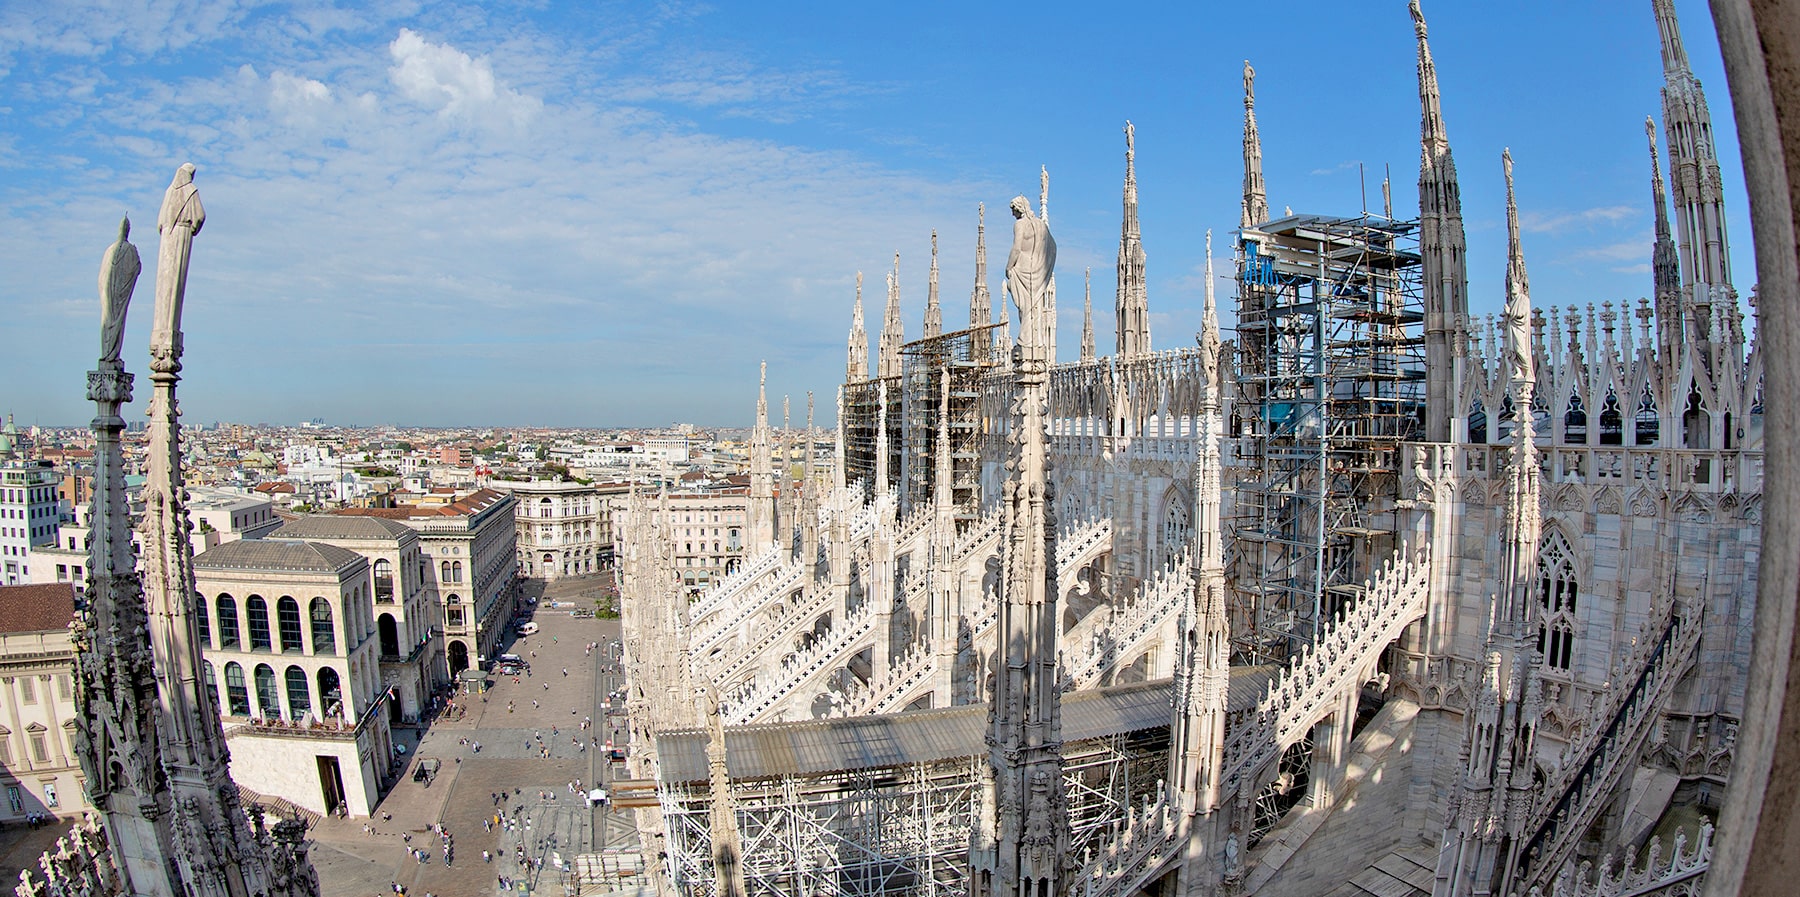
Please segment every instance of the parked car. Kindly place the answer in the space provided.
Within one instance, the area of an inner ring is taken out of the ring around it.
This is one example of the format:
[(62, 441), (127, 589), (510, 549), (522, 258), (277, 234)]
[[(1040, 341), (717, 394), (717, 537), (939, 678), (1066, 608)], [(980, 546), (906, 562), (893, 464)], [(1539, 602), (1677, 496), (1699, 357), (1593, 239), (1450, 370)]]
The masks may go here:
[(626, 761), (626, 753), (625, 749), (615, 748), (608, 752), (609, 761), (616, 763), (621, 763)]
[(517, 628), (518, 634), (526, 636), (537, 633), (540, 627), (536, 622), (527, 621), (519, 624)]

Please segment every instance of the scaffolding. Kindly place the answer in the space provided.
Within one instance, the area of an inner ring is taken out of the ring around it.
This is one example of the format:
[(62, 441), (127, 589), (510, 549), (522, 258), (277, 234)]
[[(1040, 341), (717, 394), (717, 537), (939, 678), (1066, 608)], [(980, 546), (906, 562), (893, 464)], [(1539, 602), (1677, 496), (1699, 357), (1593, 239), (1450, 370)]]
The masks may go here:
[(1355, 601), (1379, 560), (1392, 553), (1399, 444), (1422, 433), (1426, 379), (1417, 223), (1369, 215), (1347, 218), (1293, 214), (1240, 232), (1237, 248), (1239, 381), (1234, 424), (1240, 485), (1231, 517), (1239, 570), (1233, 581), (1234, 648), (1241, 663), (1280, 662), (1321, 635), (1322, 626)]
[(981, 352), (997, 325), (989, 325), (911, 342), (902, 347), (902, 411), (905, 437), (903, 462), (897, 469), (901, 477), (901, 514), (933, 502), (937, 485), (939, 423), (946, 418), (949, 442), (951, 499), (959, 525), (979, 516), (981, 453), (982, 449), (981, 378), (993, 365), (990, 353)]
[[(751, 895), (818, 895), (822, 897), (965, 897), (968, 893), (969, 839), (976, 823), (985, 755), (809, 775), (793, 775), (732, 782), (741, 842), (746, 891)], [(1068, 743), (1064, 776), (1072, 825), (1071, 857), (1102, 845), (1109, 830), (1134, 807), (1159, 794), (1168, 763), (1168, 729), (1164, 726)], [(718, 893), (711, 857), (710, 792), (705, 782), (665, 784), (660, 793), (669, 836), (670, 872), (679, 893), (692, 897), (710, 897)]]
[[(868, 483), (870, 495), (879, 493), (883, 487), (900, 484), (904, 453), (902, 427), (902, 377), (896, 376), (845, 384), (843, 388), (843, 430), (846, 484)], [(876, 480), (884, 404), (888, 454), (888, 484), (876, 484)]]

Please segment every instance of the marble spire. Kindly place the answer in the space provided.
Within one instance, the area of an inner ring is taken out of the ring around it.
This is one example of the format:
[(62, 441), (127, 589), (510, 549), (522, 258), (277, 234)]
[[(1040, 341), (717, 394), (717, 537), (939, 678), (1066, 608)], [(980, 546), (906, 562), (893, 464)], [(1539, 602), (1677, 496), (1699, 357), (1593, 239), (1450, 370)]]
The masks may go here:
[(1122, 359), (1150, 353), (1151, 348), (1145, 276), (1146, 257), (1142, 244), (1138, 212), (1138, 194), (1135, 173), (1135, 127), (1127, 120), (1124, 130), (1126, 139), (1126, 167), (1123, 191), (1123, 206), (1121, 232), (1117, 263), (1116, 322), (1116, 354)]
[[(986, 327), (992, 323), (992, 301), (987, 279), (987, 261), (985, 241), (985, 203), (978, 204), (978, 225), (975, 270), (975, 279), (970, 302), (970, 329)], [(986, 361), (992, 344), (992, 335), (978, 335), (971, 343), (977, 361)]]
[(882, 332), (879, 338), (878, 378), (898, 377), (901, 373), (901, 347), (904, 343), (904, 328), (901, 316), (899, 285), (899, 270), (900, 254), (895, 252), (893, 268), (887, 276), (887, 299)]
[(938, 240), (935, 229), (931, 233), (931, 254), (928, 283), (928, 300), (924, 320), (924, 338), (932, 338), (942, 335), (943, 329), (939, 292)]
[(1095, 341), (1091, 295), (1091, 267), (1084, 271), (1084, 320), (1080, 351), (1080, 361), (1084, 363), (1093, 361), (1096, 357), (1095, 348)]
[(1672, 0), (1651, 0), (1660, 36), (1665, 80), (1662, 90), (1665, 135), (1685, 305), (1683, 316), (1688, 332), (1682, 335), (1696, 342), (1703, 360), (1711, 357), (1713, 307), (1717, 304), (1735, 305), (1736, 295), (1730, 283), (1728, 244), (1722, 198), (1722, 184), (1708, 106), (1701, 84), (1693, 72), (1681, 40)]
[(1212, 893), (1219, 864), (1213, 860), (1219, 833), (1196, 822), (1196, 817), (1210, 815), (1222, 802), (1220, 791), (1230, 673), (1230, 630), (1226, 615), (1221, 515), (1222, 473), (1220, 446), (1223, 429), (1219, 359), (1221, 344), (1217, 317), (1210, 231), (1207, 232), (1203, 327), (1197, 335), (1204, 377), (1194, 482), (1195, 503), (1191, 569), (1193, 586), (1179, 624), (1169, 781), (1172, 801), (1188, 820), (1179, 892), (1190, 894)]
[(863, 273), (859, 271), (856, 275), (856, 287), (852, 326), (849, 337), (846, 382), (859, 383), (868, 380), (868, 344), (864, 321), (862, 294)]
[[(1047, 357), (1050, 364), (1054, 365), (1057, 357), (1057, 287), (1053, 271), (1045, 295), (1040, 325), (1043, 329), (1046, 342)], [(1038, 216), (1047, 229), (1049, 224), (1048, 207), (1049, 185), (1050, 181), (1046, 166), (1040, 166), (1040, 202)]]
[(776, 529), (774, 487), (774, 473), (771, 456), (771, 440), (766, 393), (766, 361), (760, 367), (756, 416), (751, 438), (750, 463), (749, 541), (753, 551), (760, 551), (774, 543)]
[(1070, 885), (1070, 821), (1064, 779), (1059, 682), (1055, 494), (1045, 436), (1049, 362), (1046, 294), (1054, 269), (1055, 243), (1043, 221), (1032, 221), (1028, 201), (1019, 196), (1014, 207), (1020, 214), (1007, 272), (1010, 289), (1031, 294), (1013, 296), (1020, 315), (1020, 338), (1011, 355), (1016, 398), (1010, 403), (1011, 425), (1007, 433), (1007, 478), (1002, 487), (1002, 593), (995, 624), (999, 646), (989, 700), (988, 759), (981, 767), (980, 802), (970, 839), (971, 894), (980, 897), (1020, 897), (1064, 894)]
[(1533, 779), (1535, 727), (1543, 708), (1543, 685), (1537, 674), (1536, 625), (1531, 619), (1540, 527), (1539, 466), (1532, 406), (1536, 382), (1528, 279), (1521, 247), (1510, 152), (1501, 157), (1506, 178), (1508, 249), (1502, 329), (1503, 358), (1517, 416), (1505, 469), (1505, 499), (1498, 588), (1492, 597), (1480, 685), (1466, 717), (1462, 750), (1465, 765), (1459, 788), (1452, 793), (1445, 817), (1448, 832), (1437, 876), (1450, 896), (1513, 893), (1512, 875), (1516, 871), (1537, 786)]
[(1428, 41), (1427, 28), (1418, 0), (1411, 0), (1409, 11), (1414, 25), (1418, 56), (1417, 69), (1421, 109), (1421, 157), (1419, 179), (1420, 226), (1427, 380), (1426, 439), (1433, 442), (1448, 442), (1457, 436), (1453, 421), (1461, 419), (1467, 411), (1453, 407), (1459, 373), (1455, 348), (1466, 344), (1467, 298), (1466, 237), (1463, 225), (1459, 185), (1442, 114), (1437, 74)]
[(1661, 364), (1668, 368), (1676, 364), (1675, 355), (1682, 343), (1683, 328), (1680, 267), (1679, 255), (1672, 235), (1667, 203), (1667, 194), (1658, 152), (1654, 119), (1646, 116), (1645, 127), (1651, 160), (1654, 219), (1654, 239), (1652, 261), (1657, 339), (1656, 352)]
[[(190, 536), (176, 396), (183, 351), (181, 320), (193, 240), (206, 223), (191, 164), (183, 164), (168, 189), (158, 219), (160, 239), (152, 328), (149, 418), (139, 571), (133, 574), (123, 492), (119, 405), (129, 398), (131, 378), (107, 346), (88, 393), (98, 406), (90, 597), (76, 633), (80, 719), (76, 740), (91, 800), (103, 813), (124, 892), (145, 897), (234, 897), (318, 894), (318, 882), (306, 855), (303, 824), (283, 821), (272, 833), (248, 821), (229, 770), (229, 755), (216, 701), (205, 698)], [(139, 263), (124, 225), (103, 266), (104, 331), (122, 322)]]
[(1250, 228), (1266, 222), (1270, 217), (1262, 169), (1262, 153), (1254, 105), (1254, 70), (1247, 59), (1243, 68), (1244, 104), (1245, 110), (1243, 130), (1243, 197), (1241, 203), (1240, 228)]

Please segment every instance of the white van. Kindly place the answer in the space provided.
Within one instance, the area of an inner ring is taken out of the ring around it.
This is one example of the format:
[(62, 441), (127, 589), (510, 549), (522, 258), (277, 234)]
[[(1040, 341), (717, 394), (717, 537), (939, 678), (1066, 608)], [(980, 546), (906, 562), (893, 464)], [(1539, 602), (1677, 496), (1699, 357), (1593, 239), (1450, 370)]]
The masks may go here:
[(517, 630), (520, 635), (529, 635), (534, 634), (539, 631), (539, 623), (528, 621), (519, 624)]

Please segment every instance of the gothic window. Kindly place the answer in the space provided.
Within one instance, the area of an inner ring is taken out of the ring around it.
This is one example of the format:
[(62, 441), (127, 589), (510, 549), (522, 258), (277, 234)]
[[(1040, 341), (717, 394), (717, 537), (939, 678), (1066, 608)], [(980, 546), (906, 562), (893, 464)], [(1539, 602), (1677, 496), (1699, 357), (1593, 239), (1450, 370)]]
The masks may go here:
[(220, 594), (215, 603), (217, 616), (219, 645), (221, 649), (238, 647), (240, 643), (237, 603), (230, 594)]
[(1163, 523), (1163, 554), (1165, 562), (1175, 557), (1187, 543), (1191, 536), (1191, 526), (1188, 506), (1184, 495), (1177, 492), (1171, 492), (1166, 501)]
[(297, 721), (303, 719), (311, 710), (310, 694), (307, 673), (300, 667), (291, 665), (284, 672), (288, 694), (288, 705), (290, 718)]
[(258, 664), (254, 670), (254, 676), (257, 695), (259, 715), (266, 719), (272, 719), (281, 717), (280, 700), (276, 677), (272, 667), (266, 664)]
[(214, 667), (210, 661), (202, 661), (203, 684), (206, 697), (211, 703), (215, 711), (220, 710), (218, 687)]
[(1687, 406), (1682, 418), (1682, 427), (1685, 433), (1685, 444), (1687, 448), (1696, 449), (1709, 448), (1708, 412), (1704, 400), (1696, 384), (1692, 384), (1687, 398)]
[(235, 662), (229, 662), (225, 668), (227, 703), (227, 714), (231, 716), (246, 717), (251, 715), (247, 683), (241, 666)]
[(199, 600), (195, 602), (194, 613), (202, 646), (206, 648), (212, 647), (212, 642), (210, 616), (207, 609), (207, 603), (202, 596)]
[(1471, 409), (1468, 420), (1469, 442), (1473, 444), (1484, 444), (1488, 442), (1488, 420), (1484, 407), (1480, 401), (1476, 401)]
[(1579, 393), (1571, 393), (1564, 417), (1564, 443), (1569, 444), (1585, 444), (1587, 440), (1587, 414)]
[(315, 597), (311, 602), (309, 611), (312, 634), (313, 653), (318, 654), (335, 654), (335, 635), (331, 605), (324, 597)]
[(1623, 421), (1617, 395), (1609, 391), (1605, 398), (1599, 420), (1600, 426), (1600, 445), (1623, 445)]
[(1641, 446), (1655, 445), (1658, 441), (1660, 434), (1660, 424), (1656, 404), (1646, 384), (1635, 418), (1635, 444)]
[(249, 634), (249, 649), (254, 650), (271, 650), (272, 643), (268, 610), (265, 599), (256, 595), (251, 595), (246, 600), (246, 612)]
[(293, 597), (284, 596), (278, 600), (277, 607), (278, 623), (282, 652), (301, 653), (304, 649), (301, 619), (297, 602)]
[(392, 567), (387, 559), (377, 559), (373, 564), (374, 587), (375, 601), (385, 603), (392, 603), (394, 590)]
[(1564, 672), (1571, 670), (1579, 589), (1571, 552), (1561, 534), (1551, 533), (1546, 537), (1538, 559), (1538, 579), (1539, 631), (1538, 648), (1548, 668)]

